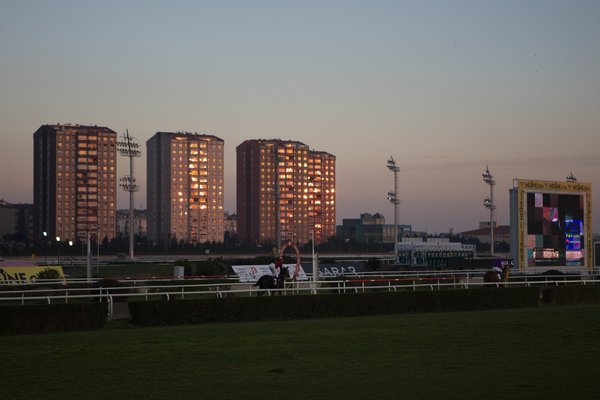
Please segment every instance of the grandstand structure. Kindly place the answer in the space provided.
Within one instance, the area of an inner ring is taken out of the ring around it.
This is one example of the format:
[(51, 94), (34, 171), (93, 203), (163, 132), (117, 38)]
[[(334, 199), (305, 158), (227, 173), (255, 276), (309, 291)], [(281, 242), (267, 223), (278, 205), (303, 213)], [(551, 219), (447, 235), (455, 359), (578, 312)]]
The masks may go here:
[(449, 261), (473, 259), (476, 257), (476, 245), (464, 244), (456, 242), (450, 242), (448, 238), (402, 238), (402, 241), (398, 243), (398, 254), (399, 264), (404, 266), (419, 267), (431, 267), (442, 268), (446, 267)]

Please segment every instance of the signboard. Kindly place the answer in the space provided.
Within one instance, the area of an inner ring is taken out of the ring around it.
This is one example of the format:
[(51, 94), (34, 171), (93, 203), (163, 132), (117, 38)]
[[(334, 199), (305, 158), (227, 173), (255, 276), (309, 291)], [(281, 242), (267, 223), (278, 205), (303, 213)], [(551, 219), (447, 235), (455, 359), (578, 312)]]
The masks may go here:
[(60, 279), (64, 279), (64, 273), (62, 267), (58, 266), (54, 266), (50, 267), (46, 266), (39, 267), (33, 266), (0, 266), (0, 285), (15, 284), (21, 284), (34, 283), (39, 277), (39, 273), (49, 270), (57, 272)]
[(591, 183), (526, 180), (516, 179), (511, 194), (511, 252), (520, 271), (540, 269), (591, 269), (593, 265), (592, 252)]
[(325, 263), (319, 264), (319, 273), (321, 277), (338, 277), (348, 275), (355, 275), (364, 271), (364, 266), (365, 262), (356, 262), (352, 263), (348, 262), (340, 262), (336, 263)]
[[(256, 283), (260, 277), (264, 275), (272, 275), (268, 265), (243, 265), (237, 266), (233, 265), (232, 268), (236, 275), (238, 275), (241, 283)], [(290, 264), (285, 264), (282, 266), (289, 268), (290, 278), (296, 280), (308, 280), (306, 273), (300, 265)]]

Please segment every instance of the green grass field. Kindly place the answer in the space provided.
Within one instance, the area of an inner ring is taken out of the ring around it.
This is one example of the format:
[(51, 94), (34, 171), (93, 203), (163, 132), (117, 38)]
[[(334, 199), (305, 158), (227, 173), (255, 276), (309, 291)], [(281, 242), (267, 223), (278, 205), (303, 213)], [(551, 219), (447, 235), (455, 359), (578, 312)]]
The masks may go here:
[(600, 305), (576, 306), (434, 314), (418, 314), (337, 319), (194, 325), (152, 328), (133, 328), (122, 322), (113, 324), (100, 331), (2, 337), (0, 394), (2, 399), (347, 399), (588, 399), (598, 398), (600, 363)]

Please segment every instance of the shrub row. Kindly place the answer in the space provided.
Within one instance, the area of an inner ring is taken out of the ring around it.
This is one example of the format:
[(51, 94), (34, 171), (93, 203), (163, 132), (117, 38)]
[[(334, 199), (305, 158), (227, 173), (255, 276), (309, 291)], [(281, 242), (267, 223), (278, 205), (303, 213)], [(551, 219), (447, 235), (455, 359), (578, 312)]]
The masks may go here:
[(470, 310), (521, 307), (532, 307), (538, 305), (540, 294), (539, 288), (524, 288), (457, 290), (351, 294), (308, 296), (281, 296), (237, 298), (134, 302), (128, 304), (133, 324), (144, 326), (213, 322), (249, 321), (272, 319), (291, 319), (360, 316), (365, 315), (427, 312), (463, 311)]
[(600, 285), (567, 285), (563, 286), (547, 287), (542, 288), (542, 301), (546, 304), (557, 305), (580, 304), (596, 304), (600, 303)]
[[(250, 321), (273, 319), (299, 319), (425, 312), (442, 312), (524, 307), (533, 307), (541, 303), (555, 305), (600, 303), (600, 285), (542, 287), (429, 291), (407, 291), (388, 293), (369, 293), (309, 296), (279, 296), (197, 299), (191, 300), (132, 302), (128, 304), (132, 323), (141, 326), (170, 325), (192, 323)], [(109, 309), (106, 302), (43, 305), (7, 306), (0, 307), (0, 335), (28, 333), (43, 333), (59, 331), (96, 329), (104, 327)]]
[(15, 334), (22, 334), (43, 333), (72, 330), (85, 330), (96, 329), (104, 327), (107, 319), (108, 311), (108, 307), (107, 303), (69, 303), (65, 304), (26, 305), (10, 306), (4, 306), (0, 307), (0, 334), (4, 335)]

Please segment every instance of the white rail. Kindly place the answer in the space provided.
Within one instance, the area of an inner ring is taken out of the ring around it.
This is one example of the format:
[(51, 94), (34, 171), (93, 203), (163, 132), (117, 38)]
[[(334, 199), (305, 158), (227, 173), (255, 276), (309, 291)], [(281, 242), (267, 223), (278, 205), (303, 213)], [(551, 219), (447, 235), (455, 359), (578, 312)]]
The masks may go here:
[[(107, 301), (109, 306), (109, 319), (114, 318), (114, 303), (120, 299), (136, 300), (163, 299), (168, 300), (190, 298), (221, 298), (235, 296), (284, 295), (333, 294), (375, 292), (391, 292), (424, 290), (461, 289), (478, 288), (488, 284), (479, 279), (465, 279), (449, 282), (441, 279), (425, 281), (418, 279), (414, 279), (410, 282), (405, 279), (396, 279), (383, 279), (341, 280), (321, 282), (296, 282), (288, 283), (284, 289), (268, 289), (262, 290), (247, 284), (209, 284), (187, 285), (132, 286), (113, 288), (79, 288), (39, 289), (15, 291), (0, 291), (0, 305), (10, 303), (24, 304), (29, 303), (65, 303), (82, 300), (93, 301)], [(600, 284), (600, 280), (595, 279), (549, 280), (512, 280), (506, 283), (492, 284), (498, 287), (503, 286), (548, 286)]]

